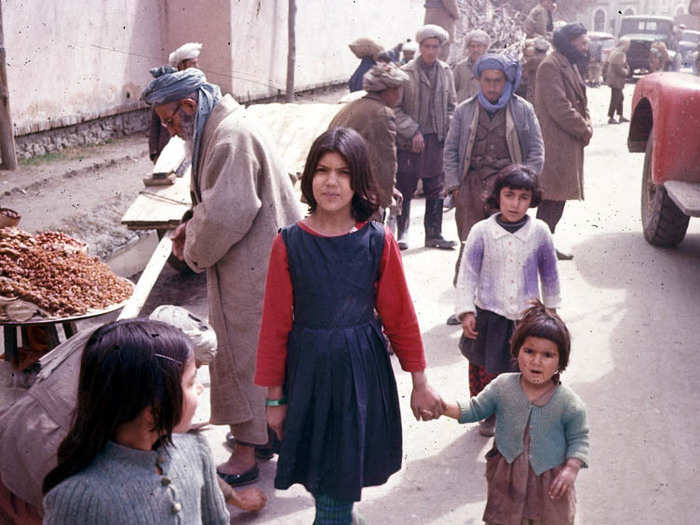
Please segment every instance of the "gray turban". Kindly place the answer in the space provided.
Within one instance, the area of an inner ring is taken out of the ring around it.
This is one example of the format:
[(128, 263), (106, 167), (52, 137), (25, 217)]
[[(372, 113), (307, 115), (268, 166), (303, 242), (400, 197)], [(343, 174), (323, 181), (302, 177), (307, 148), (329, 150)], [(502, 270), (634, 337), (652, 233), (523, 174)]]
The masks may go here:
[(362, 88), (368, 92), (379, 92), (388, 88), (399, 87), (409, 80), (408, 75), (392, 63), (379, 63), (368, 70), (363, 77)]
[(437, 38), (441, 44), (445, 43), (449, 39), (449, 35), (447, 31), (440, 26), (433, 24), (427, 24), (422, 27), (417, 31), (416, 36), (416, 40), (420, 45), (425, 39), (432, 38)]
[(162, 74), (152, 80), (142, 94), (141, 99), (148, 104), (155, 106), (182, 100), (195, 93), (198, 95), (198, 103), (194, 126), (192, 170), (193, 174), (197, 174), (199, 155), (199, 143), (203, 129), (212, 110), (221, 97), (221, 92), (219, 86), (207, 82), (205, 74), (197, 68), (189, 68), (182, 71)]
[(490, 36), (485, 31), (478, 29), (468, 32), (465, 38), (465, 45), (468, 46), (472, 41), (483, 44), (488, 48), (490, 45)]

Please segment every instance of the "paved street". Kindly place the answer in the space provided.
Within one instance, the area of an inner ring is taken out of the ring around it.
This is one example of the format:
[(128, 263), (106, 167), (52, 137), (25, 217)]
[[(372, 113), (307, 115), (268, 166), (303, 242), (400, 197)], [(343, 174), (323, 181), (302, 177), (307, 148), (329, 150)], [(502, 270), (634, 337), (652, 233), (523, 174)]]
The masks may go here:
[[(572, 360), (562, 379), (582, 396), (588, 408), (592, 442), (591, 468), (580, 472), (577, 483), (578, 503), (577, 524), (695, 524), (700, 513), (697, 437), (700, 433), (696, 407), (700, 406), (700, 386), (696, 332), (700, 315), (700, 221), (692, 221), (687, 238), (677, 250), (659, 250), (648, 245), (642, 237), (639, 213), (642, 155), (626, 153), (627, 125), (607, 125), (608, 87), (589, 90), (596, 129), (591, 145), (586, 149), (586, 201), (568, 204), (555, 242), (574, 251), (575, 260), (559, 263), (563, 302), (560, 312), (573, 334)], [(479, 435), (475, 424), (461, 426), (449, 419), (417, 424), (409, 410), (410, 376), (395, 364), (404, 420), (404, 468), (383, 487), (366, 489), (358, 509), (370, 524), (479, 524), (485, 501), (484, 456), (491, 442)], [(422, 200), (413, 216), (413, 248), (404, 253), (404, 264), (423, 333), (432, 385), (447, 399), (467, 396), (467, 364), (457, 349), (459, 330), (444, 324), (453, 304), (451, 283), (456, 253), (422, 249)], [(309, 524), (313, 519), (313, 501), (300, 486), (284, 492), (272, 489), (275, 461), (262, 464), (260, 486), (268, 495), (268, 506), (258, 516), (233, 513), (232, 523)], [(179, 302), (202, 314), (207, 312), (201, 275), (182, 278), (167, 268), (146, 308), (167, 302)], [(218, 462), (226, 458), (223, 427), (206, 431)], [(445, 234), (455, 239), (454, 213), (445, 218)], [(202, 398), (198, 418), (207, 419), (208, 401), (206, 393)], [(627, 85), (625, 105), (629, 107), (633, 86)], [(206, 369), (199, 375), (206, 382)]]

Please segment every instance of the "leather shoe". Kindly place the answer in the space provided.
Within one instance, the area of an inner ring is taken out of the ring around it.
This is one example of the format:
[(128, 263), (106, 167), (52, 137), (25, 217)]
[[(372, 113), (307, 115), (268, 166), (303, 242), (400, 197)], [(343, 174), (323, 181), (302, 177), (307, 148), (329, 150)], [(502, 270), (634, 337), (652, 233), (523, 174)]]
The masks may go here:
[(434, 248), (446, 250), (454, 250), (456, 245), (455, 241), (448, 240), (441, 237), (429, 238), (425, 238), (425, 248)]
[(574, 255), (570, 253), (561, 251), (558, 248), (554, 251), (556, 252), (556, 256), (558, 260), (572, 260), (574, 257)]
[(629, 119), (626, 118), (622, 116), (620, 116), (618, 122), (619, 123), (624, 123), (629, 122)]
[(613, 117), (610, 117), (608, 120), (608, 124), (618, 124), (618, 120), (617, 122)]
[(408, 249), (408, 245), (407, 241), (403, 240), (398, 240), (397, 243), (400, 250), (403, 251), (407, 249)]
[(238, 474), (231, 474), (223, 473), (217, 470), (217, 475), (229, 485), (235, 487), (246, 485), (257, 481), (259, 474), (259, 469), (256, 463), (253, 467), (246, 471)]

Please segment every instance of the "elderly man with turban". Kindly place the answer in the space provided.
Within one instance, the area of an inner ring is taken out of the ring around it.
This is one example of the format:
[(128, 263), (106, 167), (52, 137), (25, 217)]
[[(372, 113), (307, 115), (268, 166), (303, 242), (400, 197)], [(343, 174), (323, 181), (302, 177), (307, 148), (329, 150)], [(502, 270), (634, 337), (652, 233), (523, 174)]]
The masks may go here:
[(465, 39), (465, 50), (468, 56), (456, 64), (454, 71), (454, 78), (457, 100), (460, 103), (469, 98), (477, 94), (479, 90), (479, 80), (474, 74), (474, 66), (480, 57), (485, 54), (490, 45), (490, 37), (485, 31), (476, 29), (468, 33)]
[[(455, 112), (445, 144), (444, 163), (447, 190), (455, 195), (457, 231), (462, 245), (455, 269), (454, 283), (456, 283), (464, 244), (473, 225), (489, 216), (494, 210), (489, 209), (483, 198), (491, 193), (496, 174), (504, 167), (514, 163), (527, 165), (538, 174), (542, 170), (544, 159), (544, 147), (540, 129), (532, 104), (515, 94), (522, 70), (519, 61), (499, 54), (485, 54), (474, 65), (474, 74), (481, 86), (477, 95), (460, 104)], [(461, 324), (452, 315), (447, 324)]]
[[(179, 47), (169, 55), (169, 66), (163, 66), (159, 68), (154, 68), (150, 70), (151, 75), (156, 78), (162, 74), (186, 69), (190, 67), (198, 68), (199, 64), (198, 60), (203, 44), (195, 42), (189, 42)], [(155, 163), (163, 149), (170, 139), (170, 134), (163, 126), (156, 112), (151, 110), (151, 122), (148, 133), (149, 143), (149, 157)]]
[[(373, 67), (364, 75), (362, 88), (367, 92), (365, 96), (344, 106), (332, 120), (329, 128), (348, 127), (356, 130), (365, 140), (368, 147), (370, 161), (377, 184), (379, 203), (381, 207), (378, 219), (382, 221), (389, 218), (385, 216), (387, 210), (391, 209), (395, 190), (397, 163), (396, 140), (396, 121), (392, 108), (400, 99), (402, 85), (408, 81), (408, 75), (392, 63), (379, 63)], [(394, 221), (387, 221), (388, 225)]]
[(219, 475), (233, 487), (253, 481), (259, 476), (254, 447), (267, 444), (268, 434), (265, 413), (265, 390), (253, 384), (257, 344), (267, 267), (272, 242), (279, 228), (301, 219), (300, 207), (283, 164), (266, 138), (255, 126), (246, 112), (230, 95), (222, 96), (219, 87), (206, 81), (205, 75), (198, 69), (189, 69), (160, 76), (152, 81), (142, 95), (143, 100), (152, 105), (170, 132), (184, 139), (192, 154), (192, 185), (193, 207), (189, 216), (176, 230), (173, 239), (173, 253), (196, 272), (207, 272), (209, 320), (218, 338), (218, 352), (211, 365), (211, 424), (229, 425), (236, 442), (232, 457), (217, 468)]
[[(583, 171), (584, 149), (591, 139), (593, 132), (588, 106), (585, 83), (579, 68), (586, 62), (588, 41), (586, 28), (578, 22), (563, 26), (553, 34), (554, 51), (541, 62), (536, 75), (535, 108), (542, 130), (547, 155), (539, 181), (543, 191), (543, 199), (538, 208), (537, 217), (546, 222), (553, 234), (562, 215), (566, 201), (574, 199), (582, 200), (584, 196), (583, 183)], [(571, 259), (574, 255), (558, 249), (556, 254), (561, 261)]]
[(401, 68), (410, 77), (403, 90), (401, 102), (394, 108), (397, 124), (398, 161), (397, 187), (403, 196), (402, 210), (398, 220), (398, 244), (402, 250), (407, 248), (411, 201), (421, 178), (426, 201), (424, 222), (426, 247), (445, 249), (454, 249), (455, 243), (443, 238), (442, 233), (444, 174), (442, 163), (443, 146), (454, 110), (456, 98), (452, 73), (448, 65), (438, 59), (439, 48), (448, 38), (447, 32), (439, 26), (425, 25), (417, 32), (416, 39), (419, 44), (420, 55)]

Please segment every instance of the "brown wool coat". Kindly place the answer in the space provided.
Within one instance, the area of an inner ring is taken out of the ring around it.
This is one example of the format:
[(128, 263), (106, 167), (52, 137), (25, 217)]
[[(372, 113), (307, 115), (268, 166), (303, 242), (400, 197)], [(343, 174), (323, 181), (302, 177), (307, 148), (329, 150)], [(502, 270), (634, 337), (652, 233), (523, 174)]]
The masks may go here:
[(460, 103), (478, 93), (480, 86), (478, 78), (474, 76), (473, 69), (473, 61), (468, 57), (458, 62), (453, 72), (457, 103)]
[[(393, 109), (396, 117), (398, 149), (410, 150), (413, 137), (419, 129), (418, 121), (420, 112), (420, 83), (429, 84), (426, 74), (421, 71), (420, 55), (400, 68), (409, 75), (409, 81), (403, 86), (401, 102)], [(436, 134), (439, 141), (443, 142), (447, 135), (451, 118), (454, 112), (456, 104), (456, 96), (452, 71), (446, 63), (439, 61), (436, 85), (436, 97), (435, 101), (437, 126)]]
[(384, 103), (376, 93), (368, 93), (367, 95), (344, 106), (333, 119), (328, 128), (341, 127), (348, 127), (357, 131), (365, 140), (368, 146), (370, 161), (377, 184), (379, 195), (379, 205), (386, 208), (391, 205), (393, 190), (396, 182), (397, 160), (396, 137), (396, 123), (393, 110)]
[(541, 128), (546, 152), (544, 165), (540, 179), (545, 199), (563, 201), (584, 198), (583, 181), (583, 170), (584, 148), (589, 142), (592, 135), (592, 126), (588, 110), (585, 84), (580, 74), (563, 55), (555, 51), (547, 56), (538, 67), (536, 78), (535, 109)]
[(268, 261), (272, 243), (279, 228), (301, 219), (300, 204), (281, 160), (268, 140), (248, 118), (245, 108), (227, 94), (216, 105), (208, 119), (202, 135), (198, 175), (192, 182), (194, 208), (192, 219), (186, 224), (185, 261), (196, 272), (207, 271), (207, 295), (209, 307), (209, 320), (218, 338), (218, 353), (210, 365), (211, 383), (211, 423), (233, 425), (235, 437), (242, 441), (263, 445), (267, 440), (265, 413), (265, 390), (253, 384), (258, 338)]

